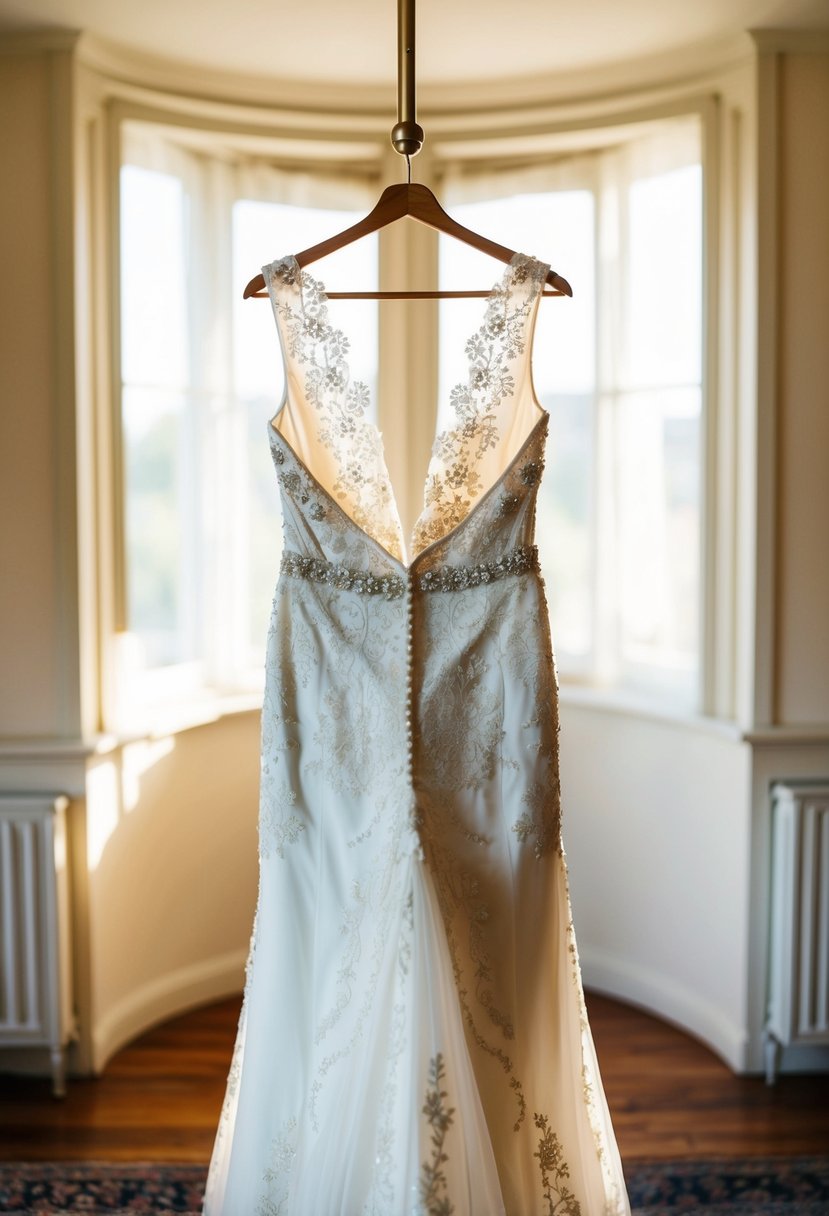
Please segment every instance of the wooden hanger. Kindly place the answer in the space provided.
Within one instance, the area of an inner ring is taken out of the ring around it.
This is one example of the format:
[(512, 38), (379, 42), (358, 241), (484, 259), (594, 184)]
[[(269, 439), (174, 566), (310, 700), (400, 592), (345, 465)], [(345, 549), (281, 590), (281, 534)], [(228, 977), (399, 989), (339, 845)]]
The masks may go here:
[[(421, 184), (408, 182), (389, 186), (385, 189), (372, 210), (363, 219), (332, 237), (297, 254), (295, 259), (301, 268), (403, 217), (408, 216), (457, 239), (505, 263), (511, 262), (516, 252), (487, 238), (457, 222), (444, 210), (431, 190)], [(484, 298), (491, 294), (491, 290), (449, 291), (326, 292), (329, 299), (405, 299)], [(550, 269), (546, 281), (555, 289), (541, 293), (546, 296), (572, 296), (572, 288), (563, 277)], [(246, 285), (243, 297), (268, 298), (265, 282), (261, 272)]]
[[(442, 207), (431, 190), (424, 185), (411, 183), (411, 156), (416, 155), (424, 141), (424, 132), (416, 120), (415, 46), (415, 0), (398, 0), (398, 122), (391, 132), (392, 145), (407, 161), (407, 183), (387, 187), (367, 216), (341, 232), (296, 255), (296, 261), (301, 268), (399, 219), (407, 216), (455, 238), (505, 263), (509, 263), (516, 255), (514, 251), (482, 236), (452, 219)], [(325, 292), (329, 299), (388, 299), (484, 298), (491, 295), (491, 290), (451, 291), (419, 291)], [(554, 290), (541, 292), (546, 296), (573, 296), (569, 282), (550, 269), (546, 281)], [(250, 280), (244, 291), (244, 298), (255, 297), (268, 298), (265, 281), (261, 273)]]

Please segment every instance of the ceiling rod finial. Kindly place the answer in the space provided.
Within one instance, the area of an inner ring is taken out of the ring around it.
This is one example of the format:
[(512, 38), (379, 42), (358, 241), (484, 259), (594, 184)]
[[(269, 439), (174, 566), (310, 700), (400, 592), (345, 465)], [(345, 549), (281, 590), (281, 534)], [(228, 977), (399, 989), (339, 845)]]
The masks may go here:
[(398, 121), (391, 133), (391, 142), (396, 151), (403, 156), (414, 156), (421, 150), (425, 138), (423, 129), (416, 120), (415, 29), (415, 0), (398, 0)]
[(398, 122), (391, 131), (391, 141), (395, 150), (402, 156), (409, 157), (416, 155), (421, 149), (425, 138), (423, 129), (416, 121)]

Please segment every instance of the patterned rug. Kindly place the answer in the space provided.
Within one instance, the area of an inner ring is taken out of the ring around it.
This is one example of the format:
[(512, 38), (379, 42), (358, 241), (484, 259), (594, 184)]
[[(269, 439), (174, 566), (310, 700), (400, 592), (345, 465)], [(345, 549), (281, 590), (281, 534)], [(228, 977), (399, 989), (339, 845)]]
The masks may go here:
[[(626, 1168), (626, 1178), (634, 1216), (829, 1216), (829, 1156), (632, 1164)], [(181, 1213), (199, 1216), (207, 1167), (189, 1164), (107, 1163), (0, 1163), (0, 1211), (39, 1216), (69, 1212), (95, 1216), (132, 1216), (136, 1213), (154, 1214)]]

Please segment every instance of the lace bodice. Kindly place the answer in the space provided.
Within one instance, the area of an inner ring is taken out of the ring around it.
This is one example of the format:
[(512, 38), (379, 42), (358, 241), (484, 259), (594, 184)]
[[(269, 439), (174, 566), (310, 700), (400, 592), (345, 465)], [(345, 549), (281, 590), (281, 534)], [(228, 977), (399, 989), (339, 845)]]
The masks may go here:
[[(263, 267), (284, 350), (287, 371), (285, 397), (271, 424), (284, 443), (284, 456), (292, 455), (296, 477), (310, 479), (368, 536), (399, 562), (405, 564), (405, 550), (398, 508), (388, 472), (381, 434), (371, 417), (368, 385), (351, 377), (348, 361), (349, 338), (330, 321), (329, 303), (322, 285), (288, 256)], [(531, 341), (538, 300), (549, 266), (517, 253), (488, 297), (480, 328), (467, 340), (468, 378), (451, 392), (452, 421), (435, 439), (426, 476), (422, 510), (414, 526), (410, 547), (412, 560), (470, 516), (477, 503), (498, 483), (535, 428), (540, 430), (548, 417), (533, 396), (528, 358), (523, 358)], [(318, 500), (315, 510), (321, 518), (326, 505)]]

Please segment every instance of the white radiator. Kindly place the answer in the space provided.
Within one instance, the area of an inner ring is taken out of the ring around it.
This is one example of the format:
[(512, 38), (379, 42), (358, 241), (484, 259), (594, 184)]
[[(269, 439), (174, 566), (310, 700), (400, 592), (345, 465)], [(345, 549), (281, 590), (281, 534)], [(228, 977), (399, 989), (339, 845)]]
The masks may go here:
[(770, 1085), (776, 1077), (782, 1047), (792, 1044), (829, 1045), (829, 782), (808, 784), (776, 783), (772, 789), (771, 917), (769, 947), (769, 975), (766, 1026), (766, 1079)]
[(72, 1002), (66, 810), (69, 799), (60, 795), (1, 795), (0, 800), (0, 1047), (44, 1047), (49, 1048), (54, 1095), (65, 1094), (64, 1046), (76, 1033)]

